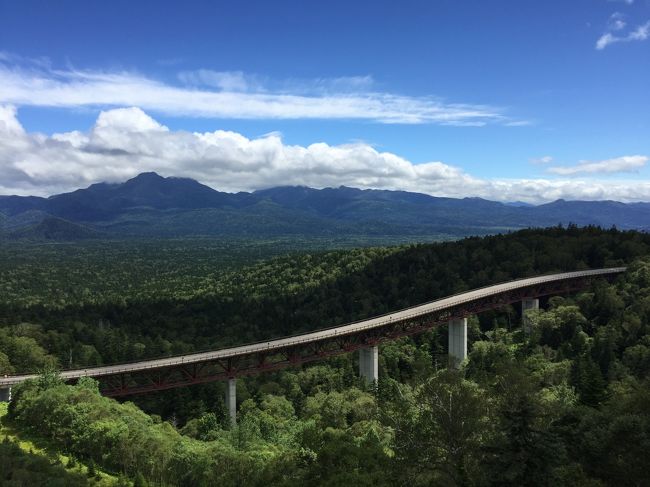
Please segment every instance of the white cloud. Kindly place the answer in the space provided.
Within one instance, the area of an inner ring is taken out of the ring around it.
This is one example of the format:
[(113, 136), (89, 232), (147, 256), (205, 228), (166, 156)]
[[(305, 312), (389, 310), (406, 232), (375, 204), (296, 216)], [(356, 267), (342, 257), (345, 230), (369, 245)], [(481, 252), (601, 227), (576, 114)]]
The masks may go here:
[(596, 45), (596, 49), (601, 50), (605, 48), (606, 46), (615, 42), (617, 38), (613, 35), (610, 33), (605, 33), (597, 40)]
[(16, 116), (16, 109), (12, 106), (4, 106), (0, 105), (0, 134), (7, 136), (15, 135), (20, 136), (24, 135), (24, 130)]
[(607, 174), (625, 172), (634, 172), (644, 167), (648, 161), (648, 157), (639, 155), (626, 156), (594, 162), (586, 161), (581, 161), (577, 166), (560, 166), (548, 168), (548, 172), (560, 175), (567, 176), (586, 174), (604, 173)]
[(106, 72), (70, 69), (62, 70), (53, 69), (46, 63), (31, 63), (23, 59), (6, 55), (0, 58), (0, 103), (22, 106), (63, 107), (67, 108), (137, 106), (149, 111), (177, 116), (248, 119), (346, 119), (367, 120), (380, 123), (464, 125), (484, 125), (490, 123), (513, 124), (519, 122), (504, 115), (501, 109), (485, 105), (449, 103), (433, 97), (413, 97), (370, 90), (374, 80), (368, 76), (307, 80), (287, 80), (265, 84), (267, 80), (240, 72), (220, 72), (205, 70), (183, 72), (179, 75), (185, 86), (175, 86), (132, 72)]
[(375, 82), (372, 76), (367, 75), (365, 76), (347, 76), (331, 78), (299, 79), (295, 78), (284, 80), (277, 85), (276, 89), (283, 92), (306, 93), (345, 93), (366, 92), (372, 89)]
[(532, 158), (528, 161), (532, 164), (538, 165), (541, 164), (548, 164), (552, 162), (554, 157), (546, 155), (548, 156), (544, 156), (536, 158)]
[[(398, 189), (452, 197), (477, 196), (500, 201), (524, 201), (536, 203), (558, 199), (612, 199), (626, 201), (650, 200), (650, 181), (619, 181), (535, 179), (483, 179), (475, 177), (454, 166), (437, 161), (415, 164), (393, 153), (380, 151), (364, 142), (335, 146), (320, 142), (305, 147), (285, 144), (276, 132), (253, 140), (231, 131), (194, 133), (170, 130), (138, 108), (122, 108), (103, 111), (89, 132), (74, 131), (47, 136), (23, 131), (13, 107), (0, 107), (0, 194), (34, 194), (47, 195), (68, 191), (100, 181), (123, 181), (145, 171), (155, 171), (165, 176), (180, 176), (194, 178), (216, 189), (228, 191), (251, 190), (281, 185), (306, 185), (319, 188), (344, 185), (365, 188)], [(623, 157), (611, 161), (631, 159)]]
[(231, 71), (221, 72), (210, 70), (201, 69), (192, 71), (182, 71), (178, 76), (181, 81), (189, 85), (214, 87), (224, 91), (242, 92), (254, 90), (257, 91), (261, 89), (260, 82), (254, 77), (245, 75), (242, 71)]
[[(598, 39), (596, 43), (596, 49), (601, 50), (610, 45), (616, 43), (636, 41), (642, 41), (648, 39), (650, 36), (650, 20), (630, 32), (626, 35), (617, 36), (611, 32), (607, 32)], [(620, 30), (625, 27), (624, 21), (619, 29), (612, 29), (615, 30)]]
[(141, 110), (137, 108), (132, 107), (130, 108), (113, 109), (108, 111), (102, 111), (99, 115), (95, 125), (96, 131), (105, 130), (113, 130), (127, 132), (168, 131), (168, 128), (160, 124)]
[(625, 28), (627, 24), (625, 20), (625, 16), (620, 12), (616, 12), (611, 15), (609, 20), (608, 25), (609, 30), (613, 31), (617, 31), (621, 30)]
[(629, 40), (647, 40), (650, 35), (650, 20), (644, 24), (640, 26), (628, 35)]
[(330, 78), (317, 78), (309, 79), (291, 78), (279, 80), (239, 71), (218, 71), (203, 69), (188, 71), (183, 71), (178, 74), (179, 80), (190, 87), (209, 87), (228, 92), (244, 92), (306, 95), (311, 96), (327, 94), (354, 94), (369, 92), (375, 83), (372, 76), (349, 76)]

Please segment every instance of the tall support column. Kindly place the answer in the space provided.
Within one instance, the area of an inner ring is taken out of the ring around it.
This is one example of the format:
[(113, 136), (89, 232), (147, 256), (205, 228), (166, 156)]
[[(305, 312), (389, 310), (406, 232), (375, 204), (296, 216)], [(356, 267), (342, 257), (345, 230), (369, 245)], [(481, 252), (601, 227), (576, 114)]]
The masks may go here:
[(365, 378), (368, 383), (378, 382), (378, 346), (375, 345), (367, 348), (359, 349), (359, 373), (361, 377)]
[(10, 402), (11, 400), (11, 387), (6, 387), (8, 388), (0, 388), (0, 402)]
[(225, 399), (226, 407), (228, 411), (232, 426), (236, 425), (236, 378), (229, 378), (226, 387)]
[(450, 367), (458, 369), (467, 356), (467, 318), (456, 318), (449, 321), (448, 326), (448, 350)]
[(539, 310), (539, 299), (526, 299), (522, 301), (522, 325), (523, 329), (526, 334), (530, 334), (532, 330), (532, 325), (529, 318), (527, 316), (527, 311), (532, 310)]

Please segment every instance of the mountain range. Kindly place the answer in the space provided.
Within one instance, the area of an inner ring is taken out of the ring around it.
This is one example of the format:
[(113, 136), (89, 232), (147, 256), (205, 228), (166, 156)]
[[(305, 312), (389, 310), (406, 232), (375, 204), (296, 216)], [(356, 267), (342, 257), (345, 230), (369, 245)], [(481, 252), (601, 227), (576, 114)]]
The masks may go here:
[(451, 237), (499, 232), (520, 228), (550, 226), (561, 224), (594, 225), (650, 231), (650, 203), (623, 203), (612, 201), (558, 201), (536, 206), (519, 202), (503, 203), (477, 198), (456, 199), (402, 191), (367, 190), (345, 187), (318, 189), (299, 186), (278, 187), (251, 192), (228, 193), (215, 190), (192, 179), (160, 176), (155, 173), (143, 173), (123, 183), (98, 183), (82, 189), (45, 198), (32, 196), (0, 196), (0, 234), (7, 239), (75, 240), (93, 238), (164, 237), (204, 236), (264, 238), (279, 236), (326, 237), (359, 236), (447, 236)]

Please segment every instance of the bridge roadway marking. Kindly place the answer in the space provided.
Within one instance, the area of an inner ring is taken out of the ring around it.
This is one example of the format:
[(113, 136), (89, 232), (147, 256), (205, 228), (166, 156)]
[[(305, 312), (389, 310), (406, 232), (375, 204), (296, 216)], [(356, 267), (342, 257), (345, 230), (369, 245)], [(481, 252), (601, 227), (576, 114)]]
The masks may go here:
[[(236, 357), (318, 341), (333, 337), (347, 335), (439, 311), (482, 298), (536, 285), (551, 282), (557, 282), (586, 277), (604, 276), (623, 273), (627, 268), (618, 267), (556, 274), (521, 279), (484, 287), (454, 295), (380, 316), (347, 324), (298, 335), (219, 350), (130, 363), (64, 371), (60, 373), (61, 378), (67, 380), (86, 376), (97, 377), (155, 369), (178, 365), (192, 364), (212, 360)], [(0, 387), (14, 385), (27, 379), (35, 378), (38, 374), (23, 374), (11, 376), (0, 377)]]

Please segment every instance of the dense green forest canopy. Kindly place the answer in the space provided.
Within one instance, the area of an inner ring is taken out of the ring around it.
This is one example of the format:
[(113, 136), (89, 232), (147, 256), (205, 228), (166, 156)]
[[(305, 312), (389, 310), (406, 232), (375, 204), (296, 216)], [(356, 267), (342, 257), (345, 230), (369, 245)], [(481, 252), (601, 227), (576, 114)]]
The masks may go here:
[[(87, 379), (74, 386), (64, 385), (51, 373), (15, 389), (7, 421), (20, 431), (41, 437), (53, 447), (135, 481), (162, 485), (649, 485), (647, 454), (650, 442), (650, 235), (633, 232), (572, 227), (522, 231), (512, 234), (425, 245), (298, 254), (229, 269), (192, 294), (190, 284), (178, 295), (145, 293), (133, 300), (128, 287), (114, 287), (115, 297), (76, 302), (71, 297), (55, 302), (25, 303), (29, 288), (5, 298), (0, 311), (0, 368), (4, 373), (111, 362), (220, 346), (327, 326), (414, 304), (478, 286), (534, 274), (627, 264), (630, 270), (612, 286), (602, 281), (579, 295), (550, 298), (532, 318), (532, 333), (526, 336), (519, 327), (520, 313), (511, 306), (471, 318), (469, 325), (469, 357), (460, 372), (446, 370), (446, 327), (382, 345), (380, 353), (380, 380), (377, 388), (369, 387), (357, 377), (355, 355), (344, 355), (316, 365), (238, 380), (239, 425), (231, 429), (224, 413), (223, 385), (217, 383), (131, 398), (135, 403), (122, 403), (100, 396), (96, 382)], [(172, 251), (166, 269), (180, 281), (195, 279), (190, 265), (174, 275)], [(144, 257), (141, 266), (131, 266), (134, 282), (149, 263)], [(53, 289), (66, 278), (55, 272), (49, 276)], [(27, 461), (12, 449), (15, 467)]]
[[(521, 231), (512, 234), (392, 248), (375, 248), (294, 254), (249, 266), (237, 266), (238, 246), (229, 258), (225, 248), (193, 243), (186, 249), (181, 242), (143, 243), (139, 249), (117, 247), (111, 254), (103, 247), (68, 248), (63, 254), (45, 247), (42, 264), (37, 263), (40, 247), (28, 249), (11, 271), (1, 275), (2, 287), (9, 290), (0, 299), (0, 334), (38, 342), (61, 367), (105, 364), (239, 344), (332, 326), (402, 308), (480, 286), (535, 274), (619, 265), (650, 252), (650, 236), (642, 233), (572, 227)], [(13, 358), (12, 370), (25, 371), (43, 366), (43, 360)]]
[[(198, 295), (229, 292), (234, 295), (241, 290), (236, 285), (245, 282), (252, 274), (262, 273), (269, 268), (268, 260), (275, 257), (286, 257), (283, 267), (290, 270), (299, 267), (299, 262), (292, 261), (295, 257), (339, 249), (365, 248), (387, 243), (385, 239), (307, 239), (294, 238), (290, 239), (257, 240), (181, 239), (157, 240), (68, 242), (62, 243), (0, 242), (0, 302), (25, 307), (40, 305), (48, 308), (101, 303), (120, 303), (159, 299), (187, 299)], [(319, 259), (321, 265), (338, 272), (340, 268), (327, 259)], [(342, 253), (344, 259), (351, 260), (364, 251), (360, 250), (347, 255)], [(265, 263), (260, 267), (254, 267), (259, 263)], [(270, 265), (277, 265), (277, 260)]]

